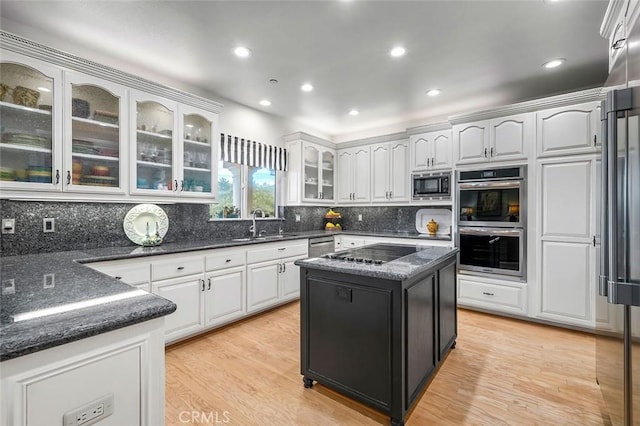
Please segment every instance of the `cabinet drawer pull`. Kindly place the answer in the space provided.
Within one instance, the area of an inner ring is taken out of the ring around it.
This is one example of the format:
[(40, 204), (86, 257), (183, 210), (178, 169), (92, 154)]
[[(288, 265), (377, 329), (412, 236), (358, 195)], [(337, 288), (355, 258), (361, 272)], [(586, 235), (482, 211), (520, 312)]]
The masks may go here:
[(123, 278), (120, 276), (115, 276), (113, 277), (117, 280), (121, 280)]
[(56, 169), (56, 173), (55, 178), (56, 176), (56, 182), (54, 183), (59, 184), (60, 177), (60, 173), (59, 169)]
[(211, 278), (208, 278), (208, 290), (211, 290)]
[(178, 271), (184, 270), (184, 266), (179, 266), (178, 268), (177, 266), (177, 270), (180, 270)]
[(201, 280), (202, 286), (201, 291), (203, 291), (204, 293), (205, 289), (205, 280), (203, 279)]
[(68, 169), (67, 174), (67, 185), (70, 185), (71, 183), (71, 173)]
[(226, 259), (225, 262), (227, 263), (231, 262), (232, 259)]
[(487, 158), (487, 150), (488, 152), (487, 148), (484, 148), (484, 157)]
[(184, 191), (184, 180), (181, 180), (181, 189), (179, 190)]
[(278, 251), (282, 251), (286, 250), (286, 247), (282, 247), (284, 248), (278, 248)]
[(487, 292), (483, 292), (484, 295), (490, 296), (494, 296), (494, 293)]
[(177, 179), (173, 181), (175, 182), (174, 188), (174, 191), (177, 191), (178, 189), (178, 183)]
[(286, 264), (282, 264), (282, 271), (283, 273), (286, 272)]

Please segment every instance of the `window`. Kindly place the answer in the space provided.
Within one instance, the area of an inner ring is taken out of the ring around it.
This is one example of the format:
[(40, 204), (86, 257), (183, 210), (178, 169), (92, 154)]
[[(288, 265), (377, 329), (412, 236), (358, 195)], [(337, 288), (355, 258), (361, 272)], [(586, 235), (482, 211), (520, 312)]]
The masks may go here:
[(222, 219), (249, 218), (255, 209), (261, 209), (264, 213), (264, 217), (276, 217), (276, 172), (272, 169), (247, 166), (229, 162), (219, 161), (218, 170), (218, 195), (219, 203), (210, 206), (210, 219)]

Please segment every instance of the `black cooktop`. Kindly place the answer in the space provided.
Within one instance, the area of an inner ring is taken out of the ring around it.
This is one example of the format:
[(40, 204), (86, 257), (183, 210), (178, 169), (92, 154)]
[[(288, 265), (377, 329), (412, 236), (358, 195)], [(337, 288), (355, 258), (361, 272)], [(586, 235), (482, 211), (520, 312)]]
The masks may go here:
[(419, 250), (419, 247), (412, 245), (378, 244), (335, 253), (331, 253), (324, 256), (324, 258), (362, 263), (373, 264), (380, 264), (392, 261), (410, 254), (414, 253)]

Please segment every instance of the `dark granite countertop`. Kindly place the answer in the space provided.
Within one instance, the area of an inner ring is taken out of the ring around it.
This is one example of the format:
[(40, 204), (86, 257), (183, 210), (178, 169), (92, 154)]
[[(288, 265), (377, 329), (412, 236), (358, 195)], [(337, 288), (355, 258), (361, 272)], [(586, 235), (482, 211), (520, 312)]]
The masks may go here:
[[(83, 265), (84, 263), (141, 257), (291, 240), (331, 235), (351, 235), (444, 240), (440, 237), (430, 237), (417, 233), (377, 232), (342, 232), (308, 231), (284, 235), (280, 238), (253, 239), (249, 241), (234, 241), (227, 239), (164, 244), (157, 247), (126, 246), (6, 257), (0, 258), (0, 275), (2, 286), (0, 297), (0, 362), (169, 314), (176, 310), (175, 304), (159, 296), (137, 289)], [(410, 256), (379, 266), (370, 266), (365, 275), (387, 277), (409, 276), (424, 265), (425, 261), (434, 257), (457, 252), (443, 247), (432, 247), (436, 251), (421, 250), (412, 261)], [(323, 267), (336, 270), (330, 266), (323, 266), (324, 259), (314, 259)]]
[(311, 258), (299, 260), (295, 262), (296, 265), (306, 268), (360, 275), (374, 278), (378, 278), (401, 281), (413, 278), (431, 269), (441, 263), (456, 256), (460, 249), (454, 248), (429, 246), (423, 247), (419, 247), (415, 253), (378, 265), (353, 262), (324, 258)]

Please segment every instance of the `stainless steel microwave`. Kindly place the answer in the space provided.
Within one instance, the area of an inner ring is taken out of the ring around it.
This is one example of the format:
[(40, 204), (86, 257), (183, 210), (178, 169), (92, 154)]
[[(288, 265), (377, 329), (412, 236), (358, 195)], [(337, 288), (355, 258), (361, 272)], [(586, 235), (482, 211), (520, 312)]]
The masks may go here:
[(430, 173), (416, 173), (412, 174), (412, 198), (414, 201), (427, 200), (451, 200), (451, 172), (432, 172)]

